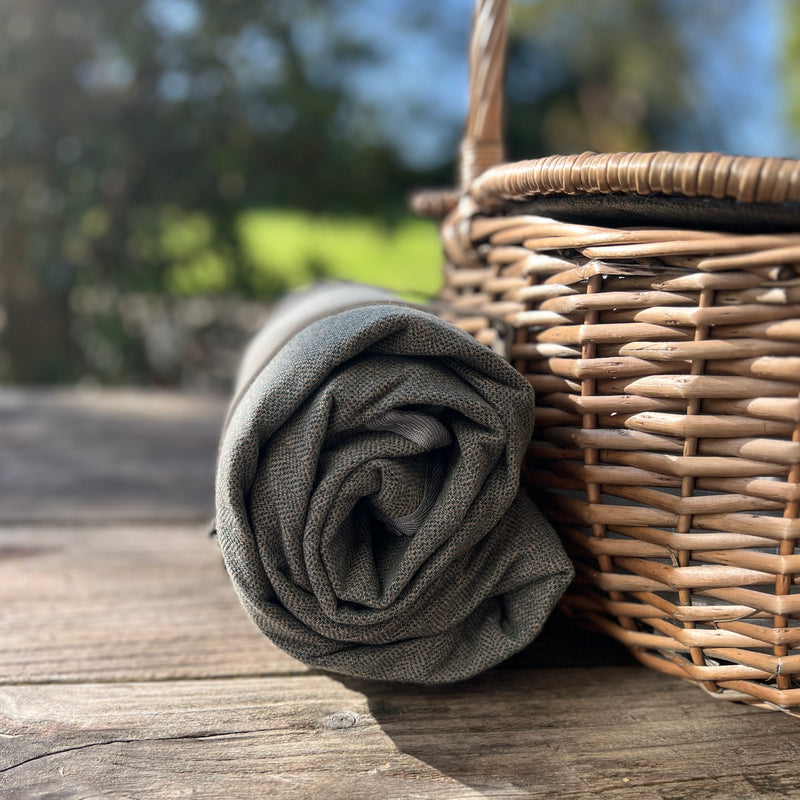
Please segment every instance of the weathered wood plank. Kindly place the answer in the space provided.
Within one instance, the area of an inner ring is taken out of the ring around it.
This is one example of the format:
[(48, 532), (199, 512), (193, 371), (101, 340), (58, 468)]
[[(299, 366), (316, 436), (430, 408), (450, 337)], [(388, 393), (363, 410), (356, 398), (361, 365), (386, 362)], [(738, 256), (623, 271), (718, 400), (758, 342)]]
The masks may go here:
[(427, 689), (353, 681), (344, 683), (321, 675), (285, 678), (78, 685), (17, 686), (0, 688), (0, 784), (5, 798), (185, 798), (377, 798), (596, 798), (762, 798), (792, 797), (800, 784), (795, 767), (800, 741), (796, 719), (705, 698), (690, 686), (635, 667), (497, 671), (449, 689)]
[[(304, 666), (269, 643), (245, 615), (224, 569), (217, 545), (206, 535), (202, 525), (91, 525), (72, 527), (0, 525), (0, 683), (133, 680), (258, 675), (305, 671)], [(511, 662), (520, 666), (551, 665), (619, 664), (629, 660), (613, 640), (579, 630), (557, 616), (533, 645)]]
[(246, 616), (226, 575), (216, 543), (207, 536), (202, 525), (94, 526), (81, 527), (0, 527), (0, 682), (130, 680), (247, 675), (302, 671), (305, 667), (269, 643)]
[(176, 394), (127, 391), (78, 392), (18, 391), (5, 389), (0, 396), (0, 521), (137, 520), (197, 519), (210, 516), (213, 506), (213, 485), (215, 454), (226, 403), (223, 398), (205, 398)]

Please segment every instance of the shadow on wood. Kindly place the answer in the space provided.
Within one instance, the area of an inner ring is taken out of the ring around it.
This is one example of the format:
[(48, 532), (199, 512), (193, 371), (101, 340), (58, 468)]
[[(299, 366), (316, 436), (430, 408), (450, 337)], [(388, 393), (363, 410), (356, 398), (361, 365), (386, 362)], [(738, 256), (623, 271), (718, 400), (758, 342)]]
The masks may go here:
[(795, 767), (800, 730), (796, 719), (714, 699), (689, 684), (639, 668), (612, 666), (583, 667), (526, 669), (498, 668), (474, 679), (448, 688), (383, 685), (344, 680), (345, 685), (366, 695), (371, 715), (400, 752), (426, 764), (484, 797), (521, 798), (629, 798), (661, 800), (695, 800), (699, 798), (780, 798), (792, 795), (798, 785)]

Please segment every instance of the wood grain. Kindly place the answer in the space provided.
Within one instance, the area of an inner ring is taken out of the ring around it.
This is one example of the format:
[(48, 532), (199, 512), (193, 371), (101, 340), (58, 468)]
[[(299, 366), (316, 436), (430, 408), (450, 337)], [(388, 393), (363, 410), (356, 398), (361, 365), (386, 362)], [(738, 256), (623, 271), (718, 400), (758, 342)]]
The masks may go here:
[(0, 682), (143, 680), (247, 675), (304, 670), (301, 664), (271, 645), (246, 616), (227, 576), (216, 544), (201, 526), (152, 524), (124, 526), (0, 527)]
[(594, 798), (773, 798), (789, 796), (798, 783), (794, 762), (798, 753), (796, 720), (723, 703), (699, 702), (697, 690), (641, 669), (607, 668), (592, 669), (495, 671), (482, 678), (443, 690), (342, 681), (322, 676), (91, 685), (5, 687), (0, 692), (0, 727), (3, 737), (0, 779), (6, 797), (41, 797), (210, 798), (474, 798)]
[(216, 449), (226, 405), (226, 399), (182, 396), (177, 394), (124, 391), (62, 392), (3, 390), (0, 397), (0, 521), (127, 520), (179, 520), (209, 518), (213, 507), (213, 481)]

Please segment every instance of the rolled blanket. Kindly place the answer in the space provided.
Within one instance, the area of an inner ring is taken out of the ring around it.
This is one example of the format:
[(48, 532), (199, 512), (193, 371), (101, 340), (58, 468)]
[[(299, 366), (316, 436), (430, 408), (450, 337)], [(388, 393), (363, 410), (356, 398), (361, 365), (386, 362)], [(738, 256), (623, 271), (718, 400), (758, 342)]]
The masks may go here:
[(462, 680), (502, 661), (534, 638), (574, 573), (553, 530), (520, 488), (519, 469), (534, 423), (534, 395), (528, 383), (498, 355), (446, 321), (369, 287), (336, 285), (295, 296), (277, 310), (246, 352), (220, 448), (216, 485), (216, 530), (225, 564), (243, 606), (262, 631), (280, 647), (307, 664), (353, 676), (431, 684)]

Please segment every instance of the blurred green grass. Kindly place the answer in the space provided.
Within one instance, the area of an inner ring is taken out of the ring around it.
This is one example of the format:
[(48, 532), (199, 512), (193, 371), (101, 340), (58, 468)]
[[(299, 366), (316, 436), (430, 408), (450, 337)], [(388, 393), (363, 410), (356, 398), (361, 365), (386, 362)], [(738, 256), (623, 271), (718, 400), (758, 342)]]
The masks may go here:
[[(322, 279), (348, 280), (382, 286), (408, 297), (434, 295), (441, 286), (441, 251), (434, 222), (408, 217), (389, 224), (382, 220), (359, 216), (314, 215), (300, 211), (280, 209), (250, 209), (237, 218), (236, 232), (251, 272), (251, 282), (260, 296), (274, 294), (276, 288), (292, 288)], [(210, 220), (201, 214), (167, 215), (163, 228), (161, 246), (169, 264), (165, 276), (166, 289), (178, 295), (219, 294), (231, 289), (232, 276), (225, 255), (212, 246), (213, 232)]]

